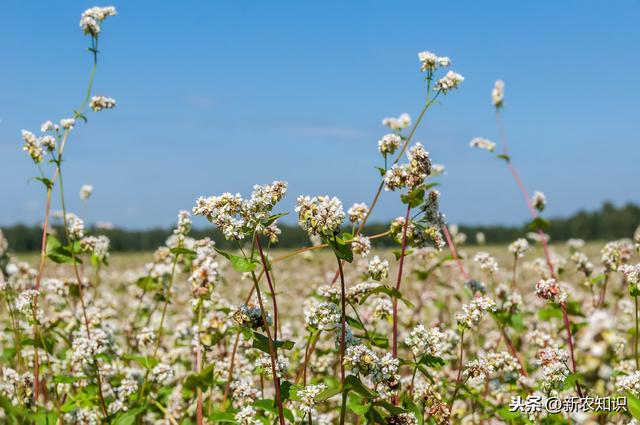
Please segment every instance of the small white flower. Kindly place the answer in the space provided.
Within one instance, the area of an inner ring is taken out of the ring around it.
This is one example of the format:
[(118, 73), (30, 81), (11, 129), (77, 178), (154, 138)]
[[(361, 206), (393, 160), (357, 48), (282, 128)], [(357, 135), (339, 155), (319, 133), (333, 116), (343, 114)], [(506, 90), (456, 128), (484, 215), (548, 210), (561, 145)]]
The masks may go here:
[(473, 139), (472, 139), (469, 146), (473, 147), (486, 150), (490, 152), (494, 152), (496, 148), (496, 144), (487, 139), (477, 137)]

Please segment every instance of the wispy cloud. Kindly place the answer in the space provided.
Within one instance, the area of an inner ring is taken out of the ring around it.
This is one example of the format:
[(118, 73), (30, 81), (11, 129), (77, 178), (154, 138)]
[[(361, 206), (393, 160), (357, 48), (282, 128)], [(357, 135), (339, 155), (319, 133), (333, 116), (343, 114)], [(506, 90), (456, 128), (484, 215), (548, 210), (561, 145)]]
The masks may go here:
[(186, 105), (199, 109), (208, 110), (212, 109), (216, 106), (216, 102), (214, 98), (210, 96), (198, 95), (189, 95), (184, 98)]

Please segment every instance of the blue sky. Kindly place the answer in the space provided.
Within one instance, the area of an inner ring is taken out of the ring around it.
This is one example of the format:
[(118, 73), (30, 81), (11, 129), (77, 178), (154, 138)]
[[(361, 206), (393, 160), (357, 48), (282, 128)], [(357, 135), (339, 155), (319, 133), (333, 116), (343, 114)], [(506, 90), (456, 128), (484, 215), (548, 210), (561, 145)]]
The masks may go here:
[[(544, 190), (549, 200), (548, 215), (556, 216), (598, 207), (604, 200), (640, 202), (638, 163), (640, 156), (640, 84), (639, 80), (640, 0), (584, 1), (521, 2), (433, 1), (213, 2), (114, 2), (120, 15), (105, 22), (95, 92), (117, 98), (117, 109), (90, 116), (89, 124), (77, 127), (66, 150), (65, 181), (71, 210), (87, 214), (89, 221), (106, 221), (133, 228), (172, 224), (179, 209), (190, 209), (196, 197), (225, 191), (249, 193), (253, 184), (279, 179), (289, 180), (289, 193), (281, 209), (291, 210), (299, 193), (339, 195), (346, 207), (357, 201), (370, 202), (377, 185), (377, 141), (385, 132), (380, 119), (407, 111), (414, 118), (420, 109), (424, 91), (416, 53), (424, 49), (453, 58), (452, 69), (466, 76), (462, 87), (429, 112), (415, 139), (425, 144), (435, 162), (446, 164), (448, 172), (441, 180), (442, 206), (451, 223), (522, 223), (528, 213), (504, 164), (468, 147), (469, 140), (477, 136), (498, 139), (489, 93), (496, 78), (506, 80), (506, 108), (503, 115), (512, 156), (530, 190)], [(20, 129), (38, 130), (42, 120), (66, 117), (82, 101), (90, 65), (87, 43), (78, 26), (79, 14), (93, 2), (5, 2), (0, 19), (0, 187), (2, 194), (0, 225), (40, 220), (44, 195), (41, 185), (27, 181), (37, 172), (21, 148)], [(402, 214), (396, 193), (386, 193), (373, 220), (385, 220)], [(93, 183), (96, 191), (85, 212), (76, 194), (83, 183)]]

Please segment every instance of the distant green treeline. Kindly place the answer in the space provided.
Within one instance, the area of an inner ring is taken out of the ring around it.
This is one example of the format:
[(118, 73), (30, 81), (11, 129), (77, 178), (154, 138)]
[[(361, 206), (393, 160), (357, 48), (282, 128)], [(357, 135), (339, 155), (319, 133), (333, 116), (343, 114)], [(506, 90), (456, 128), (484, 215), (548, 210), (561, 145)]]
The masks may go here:
[[(616, 207), (607, 201), (599, 210), (591, 212), (581, 211), (567, 218), (550, 219), (551, 225), (546, 231), (551, 237), (551, 241), (563, 241), (569, 238), (579, 238), (587, 240), (610, 240), (631, 237), (640, 222), (640, 206), (632, 204)], [(160, 228), (145, 230), (125, 230), (121, 229), (101, 230), (90, 229), (87, 233), (96, 234), (103, 234), (109, 237), (111, 241), (112, 251), (150, 251), (162, 245), (171, 233), (171, 229)], [(463, 225), (459, 226), (460, 231), (468, 234), (467, 243), (471, 244), (475, 243), (475, 233), (484, 232), (487, 243), (507, 243), (525, 235), (529, 230), (525, 223), (521, 226), (469, 226)], [(39, 227), (19, 224), (2, 228), (13, 252), (26, 252), (39, 250), (41, 238), (41, 231)], [(295, 225), (282, 223), (280, 226), (282, 230), (278, 247), (287, 248), (309, 245), (309, 240), (305, 232)], [(212, 226), (208, 229), (192, 229), (191, 236), (197, 238), (208, 236), (213, 238), (221, 248), (229, 247), (230, 243), (223, 238)], [(366, 226), (365, 233), (369, 235), (385, 232), (389, 225), (380, 223)], [(374, 246), (391, 246), (395, 243), (387, 237), (375, 240)]]

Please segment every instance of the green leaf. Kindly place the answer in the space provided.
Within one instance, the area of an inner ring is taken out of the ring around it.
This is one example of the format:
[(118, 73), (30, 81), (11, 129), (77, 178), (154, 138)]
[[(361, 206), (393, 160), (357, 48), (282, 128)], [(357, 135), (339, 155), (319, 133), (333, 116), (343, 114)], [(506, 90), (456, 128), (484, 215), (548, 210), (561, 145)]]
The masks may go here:
[(545, 230), (549, 228), (551, 224), (548, 220), (542, 217), (537, 217), (531, 221), (527, 226), (531, 231)]
[(46, 240), (45, 251), (48, 258), (55, 262), (59, 264), (64, 263), (69, 263), (73, 261), (72, 253), (67, 247), (63, 247), (59, 240), (51, 234), (47, 234)]
[(37, 177), (34, 179), (43, 183), (43, 184), (46, 188), (48, 190), (52, 189), (54, 185), (54, 182), (51, 180), (47, 178), (41, 177)]
[(140, 406), (118, 415), (111, 423), (114, 425), (133, 425), (138, 415), (145, 411), (147, 407), (145, 406)]
[(376, 347), (385, 349), (389, 347), (389, 342), (387, 337), (383, 335), (377, 334), (370, 336), (370, 340), (372, 344), (372, 345), (377, 346)]
[(379, 406), (383, 408), (392, 414), (398, 414), (407, 413), (407, 410), (399, 406), (396, 406), (388, 402), (384, 401), (378, 401), (374, 403), (374, 405)]
[(500, 154), (496, 155), (497, 158), (505, 160), (506, 162), (510, 162), (510, 156), (506, 154)]
[(521, 413), (518, 411), (512, 411), (508, 408), (504, 406), (499, 408), (494, 412), (496, 413), (502, 418), (506, 420), (510, 421), (519, 417), (521, 417)]
[(256, 260), (252, 261), (243, 257), (235, 255), (219, 249), (215, 248), (217, 252), (229, 260), (234, 270), (240, 273), (251, 272), (257, 267), (258, 263)]
[(362, 305), (366, 300), (366, 299), (372, 295), (377, 294), (383, 293), (387, 295), (393, 299), (394, 298), (398, 299), (404, 303), (407, 307), (412, 308), (415, 306), (410, 302), (404, 298), (402, 296), (401, 292), (395, 288), (384, 285), (380, 285), (367, 293), (366, 295), (362, 297), (359, 304)]
[(335, 254), (338, 259), (346, 261), (350, 263), (353, 261), (353, 254), (350, 245), (345, 243), (342, 239), (332, 237), (326, 236), (323, 238), (325, 243), (331, 247)]
[(559, 306), (555, 305), (549, 305), (544, 307), (538, 311), (538, 318), (544, 321), (548, 320), (552, 318), (562, 319), (562, 312)]
[(581, 374), (577, 373), (570, 373), (566, 379), (565, 380), (563, 387), (565, 390), (570, 388), (572, 387), (584, 377)]
[[(402, 253), (401, 249), (395, 249), (391, 251), (394, 255), (396, 260), (398, 260), (402, 257)], [(413, 250), (409, 249), (405, 249), (404, 255), (405, 257), (408, 256), (414, 252)]]
[(385, 168), (381, 167), (375, 167), (379, 172), (381, 177), (384, 177), (386, 173), (386, 172)]
[(369, 403), (363, 403), (363, 399), (361, 397), (357, 397), (349, 396), (347, 403), (347, 407), (354, 413), (359, 416), (365, 414), (370, 408)]
[(83, 376), (75, 376), (61, 375), (57, 375), (53, 377), (53, 381), (56, 383), (68, 383), (68, 384), (87, 379), (87, 377)]
[(149, 276), (144, 276), (146, 277), (142, 277), (137, 280), (136, 285), (140, 288), (146, 291), (152, 291), (157, 290), (161, 288), (161, 284), (159, 283), (157, 279)]
[(55, 412), (39, 411), (33, 417), (35, 425), (56, 425), (58, 422), (58, 417)]
[[(253, 332), (253, 347), (268, 354), (270, 353), (269, 346), (268, 338), (265, 336), (257, 332)], [(290, 350), (294, 347), (295, 343), (289, 340), (283, 341), (275, 340), (273, 343), (274, 348), (280, 348)]]
[(406, 409), (414, 414), (414, 415), (418, 420), (418, 425), (423, 425), (424, 421), (423, 415), (423, 411), (421, 409), (411, 398), (407, 397), (405, 397), (403, 405), (404, 404), (406, 408)]
[(279, 213), (271, 216), (266, 220), (262, 223), (265, 227), (266, 227), (272, 224), (277, 220), (280, 218), (285, 216), (289, 214), (290, 213)]
[(640, 420), (640, 400), (632, 394), (630, 392), (626, 392), (625, 394), (627, 398), (627, 400), (629, 411), (634, 418)]
[(213, 373), (215, 366), (216, 365), (212, 364), (203, 369), (200, 373), (195, 373), (188, 376), (185, 381), (184, 386), (189, 389), (194, 390), (199, 387), (204, 390), (217, 384), (218, 382), (214, 380)]
[(335, 396), (341, 392), (340, 388), (338, 387), (329, 387), (320, 393), (315, 397), (315, 401), (317, 402), (321, 402), (329, 399)]
[(184, 255), (188, 257), (196, 257), (197, 255), (198, 254), (194, 251), (183, 247), (175, 247), (170, 249), (170, 252), (175, 255)]
[(159, 362), (156, 358), (149, 356), (127, 355), (123, 355), (124, 359), (134, 361), (144, 368), (149, 370), (154, 368)]
[(428, 367), (438, 367), (442, 366), (446, 364), (445, 360), (439, 357), (430, 355), (431, 354), (424, 354), (420, 359), (418, 363), (424, 365)]
[(360, 394), (369, 399), (373, 399), (379, 395), (365, 386), (355, 375), (350, 375), (345, 378), (343, 391), (347, 391), (352, 390), (359, 394)]
[(420, 185), (414, 189), (406, 195), (401, 195), (401, 200), (403, 204), (408, 204), (411, 208), (415, 208), (421, 205), (424, 201), (425, 189), (424, 185)]
[[(221, 422), (236, 423), (235, 418), (235, 413), (229, 412), (215, 412), (210, 415), (209, 414), (209, 419), (213, 422)], [(182, 422), (182, 424), (185, 424), (189, 422), (187, 422)]]

